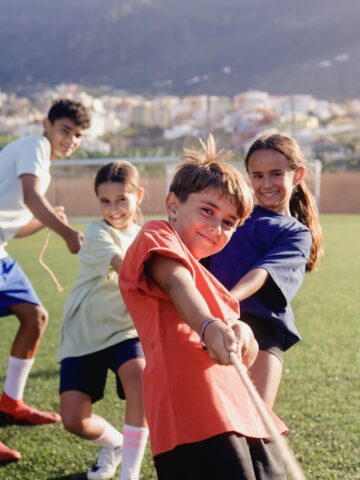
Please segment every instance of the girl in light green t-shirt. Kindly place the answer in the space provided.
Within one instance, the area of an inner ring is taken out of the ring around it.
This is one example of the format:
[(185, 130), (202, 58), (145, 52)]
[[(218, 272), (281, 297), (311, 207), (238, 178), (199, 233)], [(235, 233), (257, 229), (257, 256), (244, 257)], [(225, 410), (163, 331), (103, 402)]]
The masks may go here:
[[(139, 184), (138, 170), (127, 161), (108, 163), (98, 171), (95, 180), (95, 191), (99, 200), (102, 219), (91, 222), (87, 228), (80, 254), (80, 267), (76, 283), (65, 305), (59, 356), (61, 364), (60, 377), (61, 415), (64, 426), (69, 432), (100, 445), (102, 449), (98, 453), (94, 464), (87, 473), (87, 478), (91, 480), (112, 478), (118, 465), (122, 463), (119, 480), (138, 480), (147, 440), (148, 432), (143, 409), (142, 374), (145, 363), (137, 333), (120, 295), (118, 285), (118, 273), (127, 249), (139, 231), (137, 220), (141, 217), (140, 206), (144, 193)], [(92, 404), (103, 397), (108, 368), (116, 374), (119, 398), (126, 399), (125, 420), (122, 433), (92, 411)]]

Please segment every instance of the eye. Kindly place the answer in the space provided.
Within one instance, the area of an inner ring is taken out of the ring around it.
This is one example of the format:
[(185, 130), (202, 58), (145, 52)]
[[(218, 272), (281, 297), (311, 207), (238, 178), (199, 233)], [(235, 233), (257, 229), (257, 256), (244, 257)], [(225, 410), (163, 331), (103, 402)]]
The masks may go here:
[(213, 210), (210, 208), (206, 207), (202, 207), (201, 210), (203, 212), (207, 215), (209, 216), (213, 214)]
[(225, 220), (223, 221), (224, 225), (228, 228), (226, 229), (234, 229), (235, 227), (235, 222), (232, 220)]

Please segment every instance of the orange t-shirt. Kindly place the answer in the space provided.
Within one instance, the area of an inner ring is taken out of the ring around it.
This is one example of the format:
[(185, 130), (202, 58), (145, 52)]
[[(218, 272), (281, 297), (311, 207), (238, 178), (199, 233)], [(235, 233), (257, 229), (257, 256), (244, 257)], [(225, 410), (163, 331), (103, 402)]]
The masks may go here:
[[(154, 456), (170, 450), (181, 444), (196, 442), (227, 432), (236, 432), (248, 437), (261, 438), (268, 438), (269, 434), (261, 419), (253, 402), (233, 366), (221, 366), (215, 363), (201, 347), (199, 335), (186, 324), (177, 313), (169, 296), (150, 278), (144, 273), (144, 265), (151, 255), (155, 253), (181, 261), (190, 271), (198, 290), (206, 300), (212, 316), (223, 319), (239, 315), (238, 303), (222, 285), (193, 257), (173, 228), (166, 221), (151, 221), (145, 224), (127, 252), (120, 271), (119, 284), (123, 298), (136, 327), (144, 350), (146, 361), (144, 380), (145, 413), (149, 426), (152, 452)], [(285, 433), (288, 429), (275, 414), (271, 414), (280, 432)]]

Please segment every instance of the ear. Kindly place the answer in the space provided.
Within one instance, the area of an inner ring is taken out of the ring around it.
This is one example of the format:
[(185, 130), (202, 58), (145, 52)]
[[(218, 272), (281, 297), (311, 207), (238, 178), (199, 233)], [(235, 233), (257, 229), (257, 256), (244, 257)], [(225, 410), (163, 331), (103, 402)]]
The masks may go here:
[(179, 200), (175, 194), (173, 193), (175, 192), (169, 192), (166, 198), (166, 199), (165, 203), (169, 219), (175, 221), (177, 216), (177, 212), (178, 208)]
[(137, 194), (137, 201), (138, 205), (141, 205), (142, 202), (144, 197), (144, 188), (140, 187), (139, 189), (138, 187)]
[(303, 165), (302, 167), (300, 167), (295, 171), (293, 179), (293, 183), (294, 185), (298, 185), (303, 179), (306, 173), (306, 169)]

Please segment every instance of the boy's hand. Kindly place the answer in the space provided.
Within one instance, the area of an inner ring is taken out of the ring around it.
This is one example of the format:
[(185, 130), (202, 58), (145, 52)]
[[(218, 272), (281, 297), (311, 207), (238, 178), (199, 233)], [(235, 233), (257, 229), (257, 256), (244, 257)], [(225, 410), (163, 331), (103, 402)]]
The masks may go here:
[(246, 323), (237, 319), (231, 322), (232, 323), (231, 327), (235, 334), (238, 344), (238, 348), (237, 353), (241, 360), (244, 365), (248, 368), (255, 362), (259, 349), (258, 344), (254, 336), (251, 328)]
[(65, 213), (65, 210), (64, 206), (55, 206), (54, 208), (54, 212), (59, 219), (65, 224), (68, 225), (68, 221), (67, 217)]
[(237, 353), (246, 367), (249, 368), (255, 361), (258, 351), (258, 346), (251, 329), (247, 324), (238, 320), (227, 320), (227, 323), (220, 320), (210, 324), (206, 329), (204, 339), (207, 349), (209, 355), (213, 360), (222, 365), (226, 365), (230, 364), (229, 352), (233, 352)]
[(229, 352), (237, 352), (238, 345), (234, 331), (224, 322), (219, 319), (207, 326), (203, 339), (209, 355), (215, 362), (221, 365), (227, 365), (230, 363), (229, 356)]
[(78, 253), (82, 245), (83, 238), (83, 234), (80, 232), (74, 229), (70, 228), (68, 228), (68, 232), (64, 238), (68, 248), (71, 253)]

